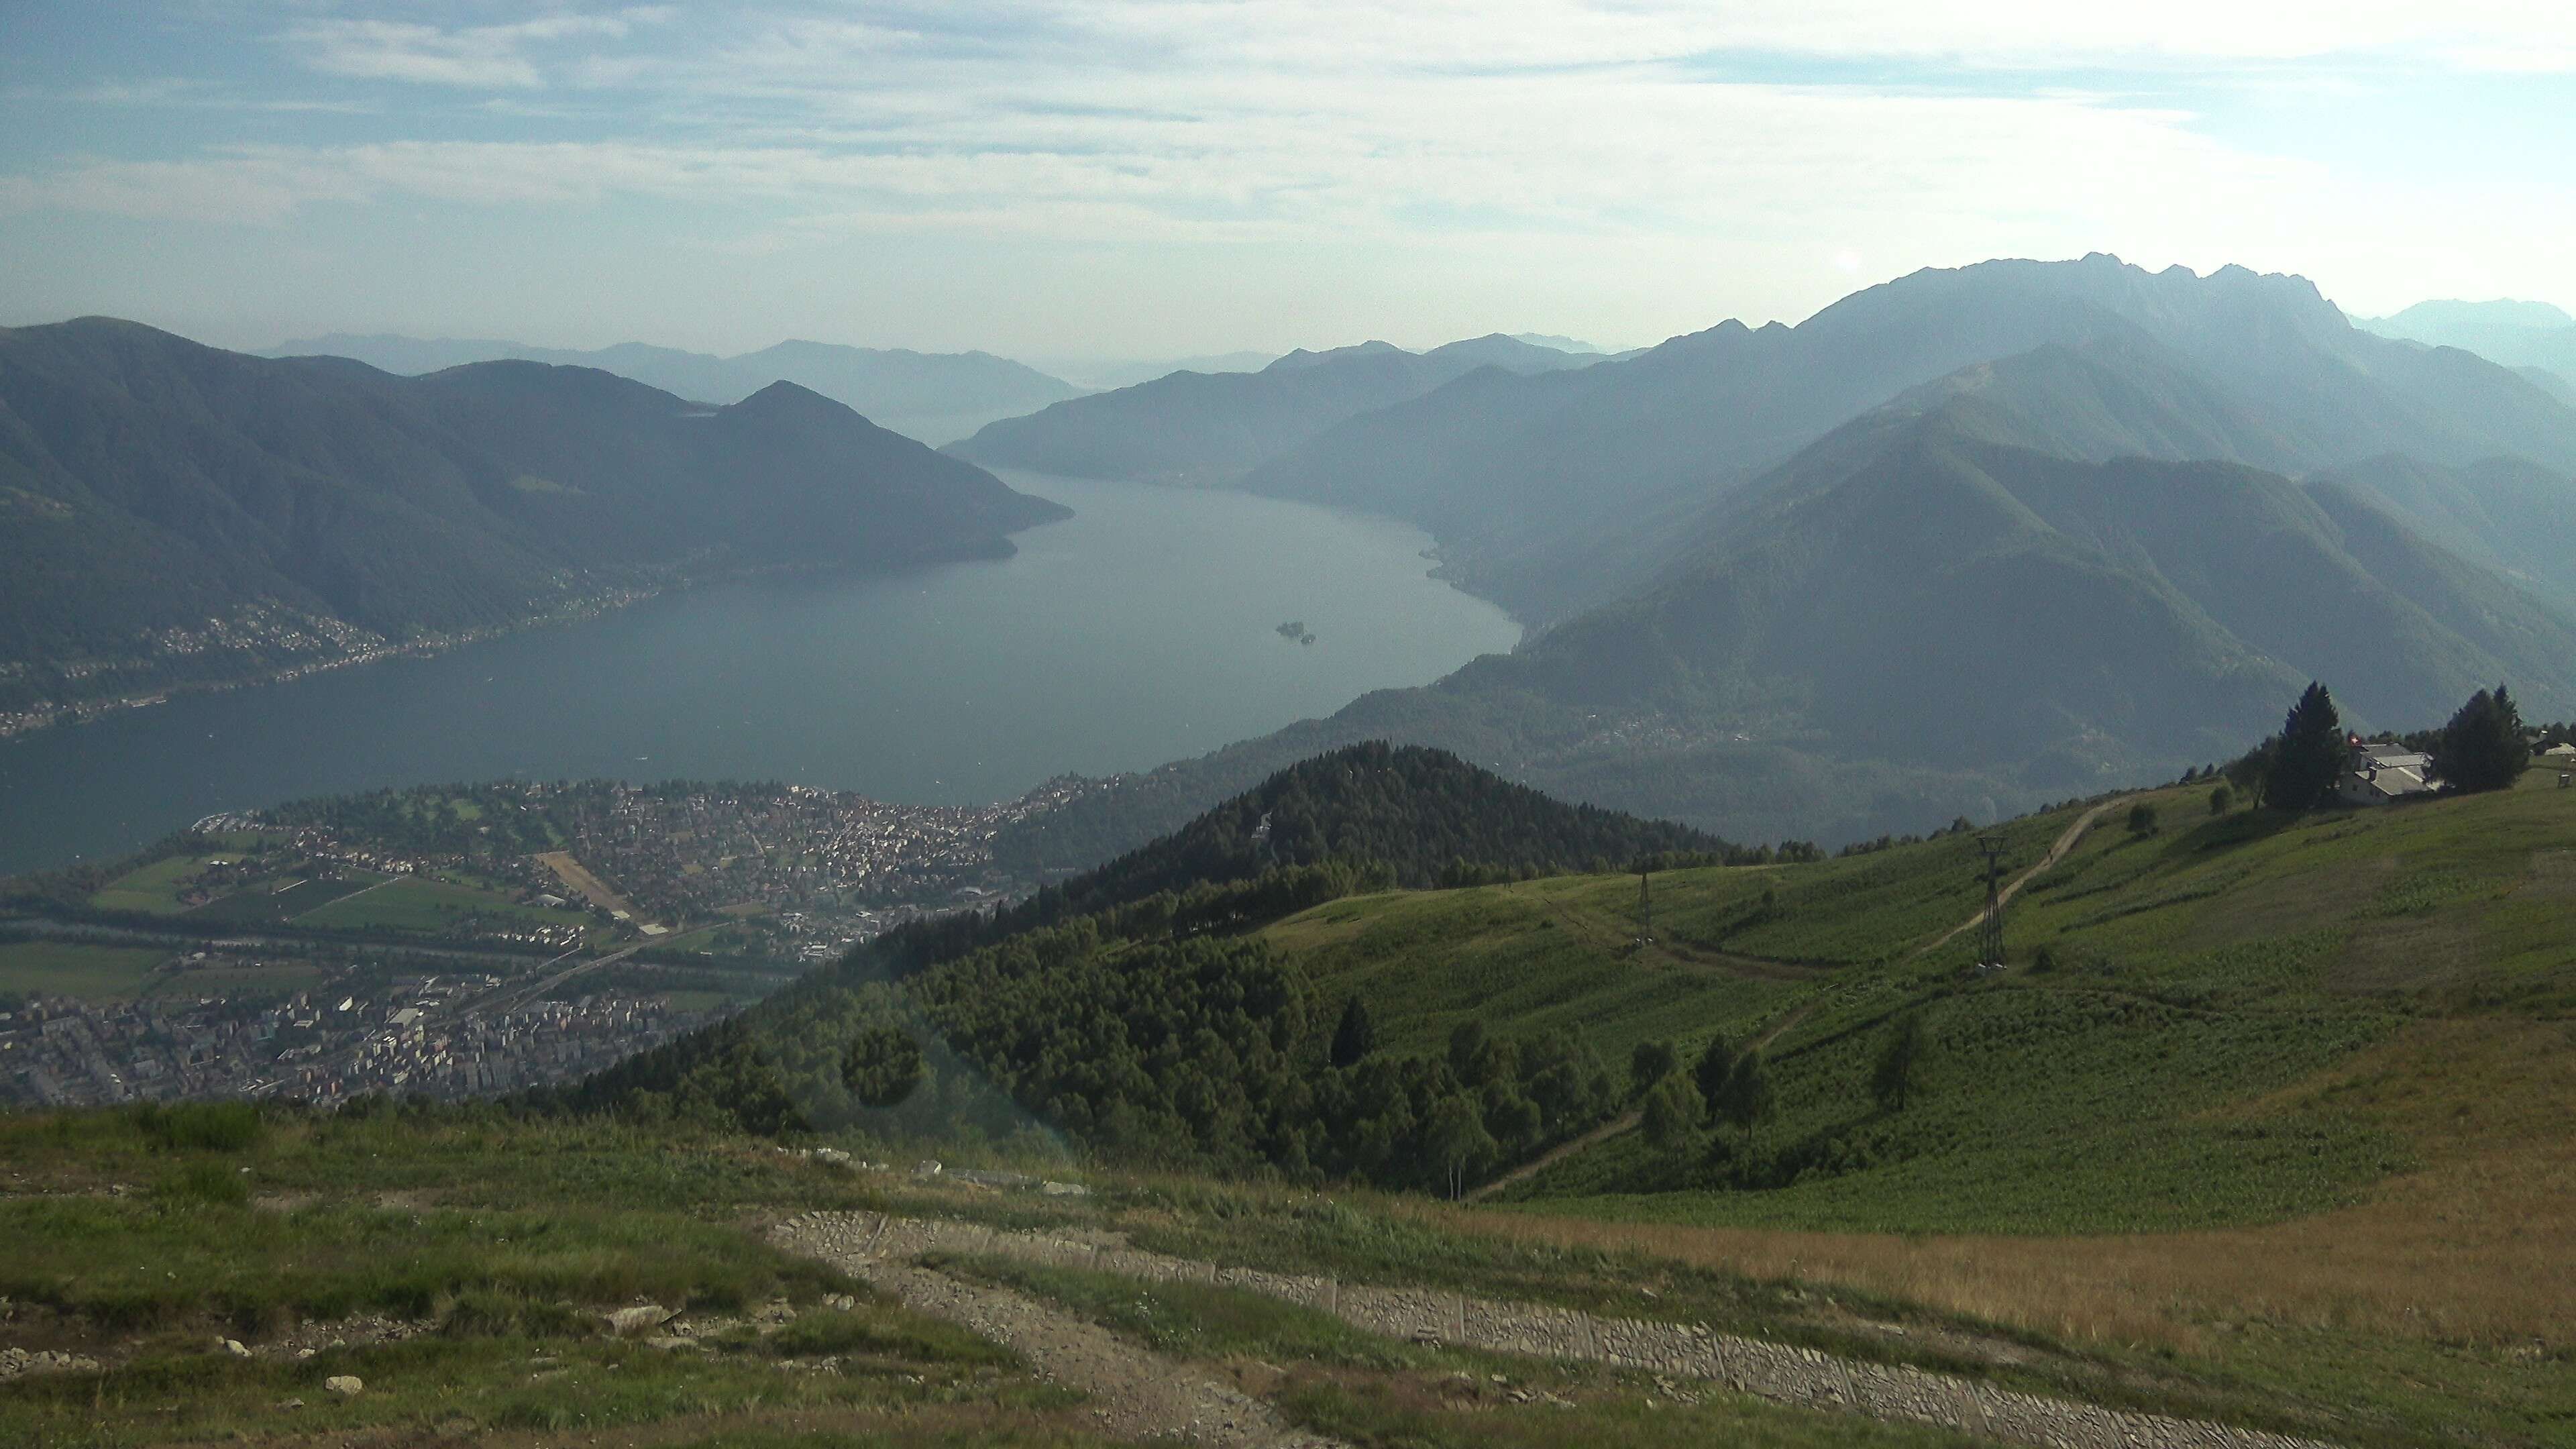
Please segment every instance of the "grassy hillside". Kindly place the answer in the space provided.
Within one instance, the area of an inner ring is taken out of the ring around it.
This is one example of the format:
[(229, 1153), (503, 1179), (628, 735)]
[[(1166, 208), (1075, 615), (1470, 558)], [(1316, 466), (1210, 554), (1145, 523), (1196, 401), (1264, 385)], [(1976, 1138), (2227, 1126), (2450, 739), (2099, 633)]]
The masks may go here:
[[(767, 1227), (806, 1210), (872, 1210), (1055, 1230), (1219, 1263), (1687, 1324), (2054, 1396), (2281, 1429), (2355, 1446), (2560, 1444), (2576, 1410), (2576, 1033), (2576, 794), (2537, 771), (2514, 792), (2300, 820), (2210, 809), (2202, 787), (2166, 789), (2018, 820), (2001, 831), (2014, 898), (2008, 970), (1979, 973), (1966, 923), (1982, 899), (1981, 857), (1966, 832), (1820, 862), (1658, 872), (1648, 932), (1631, 874), (1339, 898), (1245, 934), (1025, 944), (933, 982), (928, 1013), (1019, 1014), (1032, 1040), (1137, 1008), (1126, 997), (1199, 972), (1208, 1012), (1276, 987), (1287, 1015), (1356, 996), (1376, 1018), (1375, 1060), (1449, 1055), (1463, 1023), (1506, 1041), (1571, 1040), (1623, 1068), (1637, 1043), (1762, 1045), (1778, 1109), (1753, 1129), (1695, 1127), (1651, 1141), (1624, 1116), (1484, 1202), (1125, 1171), (984, 1090), (985, 1126), (934, 1144), (866, 1118), (786, 1141), (908, 1161), (922, 1153), (1088, 1180), (1090, 1197), (1040, 1196), (847, 1166), (666, 1115), (534, 1122), (491, 1111), (80, 1114), (0, 1118), (0, 1226), (14, 1244), (0, 1346), (83, 1354), (96, 1366), (0, 1383), (0, 1438), (39, 1444), (588, 1433), (669, 1444), (785, 1444), (816, 1428), (912, 1442), (1090, 1443), (1111, 1399), (1088, 1400), (924, 1306), (989, 1292), (1157, 1355), (1154, 1374), (1216, 1376), (1284, 1418), (1359, 1445), (1757, 1442), (1963, 1444), (1957, 1437), (1768, 1404), (1701, 1381), (1384, 1337), (1234, 1286), (1141, 1281), (991, 1249), (897, 1264), (875, 1289), (770, 1244)], [(1878, 1048), (1910, 1013), (1928, 1042), (1909, 1102), (1881, 1108), (1868, 1088)], [(886, 984), (790, 1025), (829, 1059), (851, 1028), (906, 1015)], [(604, 1331), (599, 1314), (642, 1297), (673, 1308), (701, 1348), (665, 1351)], [(1029, 1064), (1069, 1081), (1108, 1062), (1043, 1052)], [(1183, 1052), (1181, 1116), (1207, 1060)], [(1078, 993), (1030, 1015), (1052, 974)], [(347, 1400), (320, 1387), (345, 1372), (369, 1385)], [(1288, 1061), (1247, 1044), (1246, 1077)]]
[[(1435, 1044), (1464, 1019), (1580, 1027), (1615, 1057), (1647, 1038), (1674, 1041), (1688, 1062), (1711, 1036), (1766, 1044), (1778, 1107), (1749, 1137), (1727, 1127), (1661, 1146), (1627, 1133), (1512, 1186), (1508, 1198), (1547, 1211), (1627, 1220), (1901, 1232), (2159, 1231), (2278, 1220), (2360, 1201), (2371, 1185), (2422, 1160), (2406, 1137), (2341, 1108), (2328, 1077), (2424, 1031), (2482, 1031), (2465, 1023), (2555, 1020), (2576, 1006), (2576, 797), (2537, 771), (2512, 793), (2293, 822), (2259, 811), (2212, 816), (2198, 788), (2139, 796), (2160, 821), (2154, 834), (2132, 833), (2124, 801), (2012, 903), (2007, 972), (1973, 971), (1973, 932), (1941, 939), (1980, 908), (1979, 856), (1965, 835), (1818, 865), (1678, 871), (1655, 877), (1654, 939), (1640, 942), (1634, 878), (1562, 878), (1475, 890), (1333, 902), (1266, 933), (1328, 998), (1357, 993), (1370, 1003), (1389, 1043)], [(1874, 1052), (1904, 1013), (1917, 1014), (1931, 1043), (1913, 1103), (1882, 1110), (1868, 1091)], [(2026, 870), (2079, 816), (2072, 808), (2017, 822), (2003, 833), (2009, 867)]]

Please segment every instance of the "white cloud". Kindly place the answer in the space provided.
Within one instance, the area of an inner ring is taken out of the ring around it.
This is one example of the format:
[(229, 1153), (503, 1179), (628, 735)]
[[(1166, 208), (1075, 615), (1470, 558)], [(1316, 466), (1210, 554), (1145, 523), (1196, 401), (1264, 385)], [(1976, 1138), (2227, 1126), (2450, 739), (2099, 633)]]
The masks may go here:
[(304, 64), (320, 72), (347, 77), (485, 89), (532, 89), (545, 84), (544, 72), (530, 52), (551, 42), (626, 38), (635, 24), (667, 18), (667, 7), (608, 15), (558, 14), (508, 24), (447, 28), (419, 22), (352, 19), (317, 20), (288, 29), (280, 39)]
[[(2144, 260), (2247, 263), (2381, 279), (2442, 254), (2514, 256), (2498, 285), (2540, 291), (2564, 268), (2515, 239), (2574, 235), (2576, 177), (2539, 171), (2482, 194), (2286, 159), (2225, 142), (2167, 98), (2232, 86), (2239, 99), (2305, 107), (2364, 106), (2414, 76), (2576, 69), (2576, 3), (2283, 0), (2067, 5), (2061, 0), (1620, 0), (1423, 0), (1396, 6), (1353, 0), (917, 0), (913, 3), (550, 11), (514, 22), (459, 26), (449, 11), (379, 9), (307, 21), (272, 38), (310, 71), (382, 85), (332, 89), (383, 103), (392, 140), (336, 143), (348, 131), (260, 129), (148, 156), (24, 159), (0, 183), (0, 209), (266, 224), (309, 212), (420, 202), (546, 213), (637, 200), (672, 206), (687, 246), (776, 255), (892, 236), (1059, 242), (1152, 255), (1155, 247), (1408, 250), (1506, 291), (1516, 269), (1597, 270), (1594, 287), (1693, 302), (1725, 270), (1766, 278), (1749, 308), (1792, 315), (1882, 268), (2109, 247)], [(96, 97), (134, 106), (179, 103), (193, 83), (158, 81)], [(1864, 77), (1837, 84), (1752, 83), (1757, 75)]]

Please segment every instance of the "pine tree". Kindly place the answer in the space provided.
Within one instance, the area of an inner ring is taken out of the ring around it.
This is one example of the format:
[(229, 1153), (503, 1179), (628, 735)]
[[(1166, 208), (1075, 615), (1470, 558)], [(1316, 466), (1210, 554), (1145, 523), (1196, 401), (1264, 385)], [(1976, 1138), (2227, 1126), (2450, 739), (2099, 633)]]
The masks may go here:
[(1354, 1066), (1375, 1049), (1375, 1039), (1373, 1022), (1364, 1004), (1356, 995), (1346, 1001), (1331, 1044), (1331, 1061), (1336, 1067), (1347, 1068)]
[(1747, 1053), (1735, 1064), (1718, 1104), (1718, 1115), (1749, 1136), (1753, 1129), (1771, 1114), (1773, 1094), (1762, 1052), (1756, 1050)]
[(2347, 761), (2348, 749), (2339, 714), (2325, 685), (2313, 681), (2288, 713), (2263, 784), (2263, 803), (2269, 807), (2296, 812), (2314, 809), (2330, 801)]
[(1631, 1066), (1632, 1089), (1642, 1095), (1679, 1068), (1679, 1057), (1671, 1043), (1664, 1041), (1638, 1042), (1632, 1051)]
[(1733, 1048), (1724, 1035), (1713, 1036), (1703, 1049), (1694, 1069), (1695, 1083), (1704, 1101), (1714, 1110), (1723, 1093), (1736, 1061)]
[(1913, 1093), (1917, 1068), (1924, 1050), (1924, 1035), (1919, 1016), (1909, 1012), (1898, 1021), (1883, 1045), (1874, 1066), (1871, 1087), (1873, 1095), (1883, 1110), (1900, 1111), (1906, 1107)]
[(2442, 730), (2433, 752), (2436, 773), (2454, 788), (2463, 791), (2483, 791), (2509, 788), (2527, 767), (2531, 758), (2515, 702), (2501, 682), (2492, 693), (2482, 690), (2465, 703)]

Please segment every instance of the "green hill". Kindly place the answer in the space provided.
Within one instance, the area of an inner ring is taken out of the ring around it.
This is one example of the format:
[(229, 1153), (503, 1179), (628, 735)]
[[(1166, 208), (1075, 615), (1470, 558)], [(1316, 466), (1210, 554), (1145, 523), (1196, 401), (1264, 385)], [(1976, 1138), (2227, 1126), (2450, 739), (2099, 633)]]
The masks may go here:
[[(315, 1434), (473, 1439), (589, 1433), (692, 1446), (814, 1446), (813, 1423), (902, 1443), (1093, 1444), (1095, 1429), (1182, 1433), (1211, 1414), (1373, 1446), (2004, 1443), (2167, 1442), (2527, 1449), (2560, 1442), (2576, 1397), (2565, 1243), (2576, 1227), (2575, 796), (2538, 771), (2514, 791), (2299, 818), (2209, 807), (2202, 782), (2049, 811), (1998, 830), (2014, 895), (2004, 971), (1979, 971), (1964, 926), (1984, 896), (1979, 854), (1965, 832), (1813, 862), (1684, 867), (1655, 874), (1649, 927), (1633, 875), (1566, 875), (1455, 889), (1346, 893), (1246, 928), (1183, 923), (1149, 897), (984, 946), (893, 982), (854, 962), (787, 1013), (750, 1012), (675, 1084), (582, 1103), (606, 1114), (366, 1103), (326, 1118), (277, 1103), (0, 1116), (8, 1347), (13, 1376), (0, 1384), (0, 1434), (13, 1442), (306, 1444)], [(1715, 1034), (1761, 1050), (1774, 1108), (1745, 1127), (1635, 1108), (1689, 1093), (1632, 1072), (1692, 1065)], [(910, 1031), (930, 1064), (903, 1105), (817, 1115), (784, 1068), (806, 1057), (884, 1086), (888, 1034)], [(1929, 1373), (1967, 1404), (1964, 1433), (1908, 1422)], [(1920, 1045), (1901, 1103), (1880, 1092), (1886, 1049), (1910, 1020)], [(1350, 1066), (1329, 1065), (1346, 1002), (1375, 1024)], [(717, 1121), (725, 1091), (768, 1121)], [(856, 1159), (947, 1159), (901, 1172)]]
[(601, 371), (499, 361), (400, 379), (339, 358), (262, 359), (211, 349), (133, 323), (87, 319), (0, 332), (0, 515), (0, 709), (99, 697), (195, 681), (240, 679), (434, 635), (506, 625), (629, 589), (730, 569), (787, 565), (875, 567), (1008, 551), (1008, 534), (1064, 513), (793, 384), (775, 384), (727, 408), (705, 408)]

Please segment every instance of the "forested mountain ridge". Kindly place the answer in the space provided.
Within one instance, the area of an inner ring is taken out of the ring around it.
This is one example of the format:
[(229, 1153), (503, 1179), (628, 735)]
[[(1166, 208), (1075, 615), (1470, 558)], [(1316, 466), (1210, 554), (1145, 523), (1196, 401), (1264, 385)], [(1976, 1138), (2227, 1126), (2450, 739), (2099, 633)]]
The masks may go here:
[(395, 335), (333, 334), (283, 343), (261, 355), (276, 357), (328, 355), (350, 358), (398, 375), (416, 375), (477, 362), (516, 360), (594, 368), (636, 380), (694, 402), (735, 403), (778, 381), (791, 382), (845, 404), (883, 427), (935, 446), (970, 433), (995, 418), (1016, 416), (1080, 394), (1084, 389), (1017, 362), (983, 352), (923, 353), (906, 349), (871, 349), (791, 339), (751, 353), (725, 357), (633, 342), (589, 350), (538, 347), (491, 339), (418, 339)]
[(2306, 279), (2224, 268), (2203, 278), (2177, 266), (2156, 274), (2101, 254), (2072, 262), (1994, 261), (1957, 269), (1929, 269), (1850, 295), (1796, 326), (1725, 323), (1577, 373), (1466, 379), (1338, 425), (1253, 470), (1243, 485), (1254, 491), (1390, 514), (1432, 531), (1454, 578), (1541, 626), (1623, 595), (1666, 561), (1659, 545), (1733, 491), (1852, 418), (1960, 371), (2050, 347), (2155, 356), (2200, 417), (2177, 436), (2224, 451), (2190, 453), (2298, 473), (2395, 452), (2459, 466), (2504, 453), (2576, 471), (2576, 410), (2516, 373), (2464, 352), (2427, 349), (2357, 331)]
[(1598, 363), (1595, 355), (1566, 353), (1496, 334), (1444, 345), (1418, 355), (1379, 341), (1319, 352), (1294, 351), (1257, 372), (1212, 374), (1182, 371), (1127, 388), (1061, 403), (1034, 414), (992, 423), (949, 450), (984, 465), (1071, 475), (1198, 485), (1231, 485), (1245, 472), (1345, 419), (1412, 397), (1487, 367), (1513, 374), (1579, 370)]
[[(1311, 866), (1337, 859), (1382, 863), (1400, 886), (1429, 887), (1461, 864), (1483, 871), (1542, 874), (1671, 853), (1724, 852), (1727, 843), (1687, 826), (1561, 801), (1494, 775), (1444, 750), (1379, 742), (1357, 744), (1299, 761), (1169, 833), (1061, 887), (1070, 910), (1094, 910), (1202, 882), (1240, 880), (1280, 866)], [(1032, 870), (1069, 851), (1046, 841), (1048, 818), (1038, 815), (1005, 837), (1007, 847)]]
[[(1407, 884), (1507, 879), (1572, 867), (1624, 868), (1641, 855), (1688, 863), (1768, 859), (1682, 827), (1554, 801), (1437, 751), (1366, 744), (1301, 762), (1132, 855), (988, 916), (959, 917), (897, 930), (738, 1017), (622, 1063), (551, 1099), (578, 1109), (719, 1116), (764, 1129), (794, 1124), (936, 1134), (968, 1126), (994, 1134), (1037, 1123), (1146, 1160), (1245, 1169), (1268, 1165), (1417, 1186), (1437, 1181), (1441, 1111), (1481, 1118), (1483, 1103), (1512, 1097), (1508, 1150), (1524, 1154), (1598, 1122), (1619, 1103), (1617, 1079), (1577, 1036), (1548, 1033), (1497, 1056), (1454, 1061), (1353, 1048), (1352, 1032), (1252, 928), (1330, 899)], [(918, 1053), (890, 1103), (871, 1104), (890, 1032), (912, 1040)]]
[(780, 565), (873, 566), (1009, 552), (1008, 534), (1065, 513), (793, 384), (776, 384), (732, 407), (708, 408), (601, 371), (502, 361), (401, 379), (340, 358), (268, 360), (212, 349), (134, 323), (86, 319), (0, 332), (0, 496), (12, 523), (0, 536), (0, 709), (21, 710), (191, 681), (246, 678), (361, 654), (421, 637), (503, 626), (611, 593), (718, 570)]

